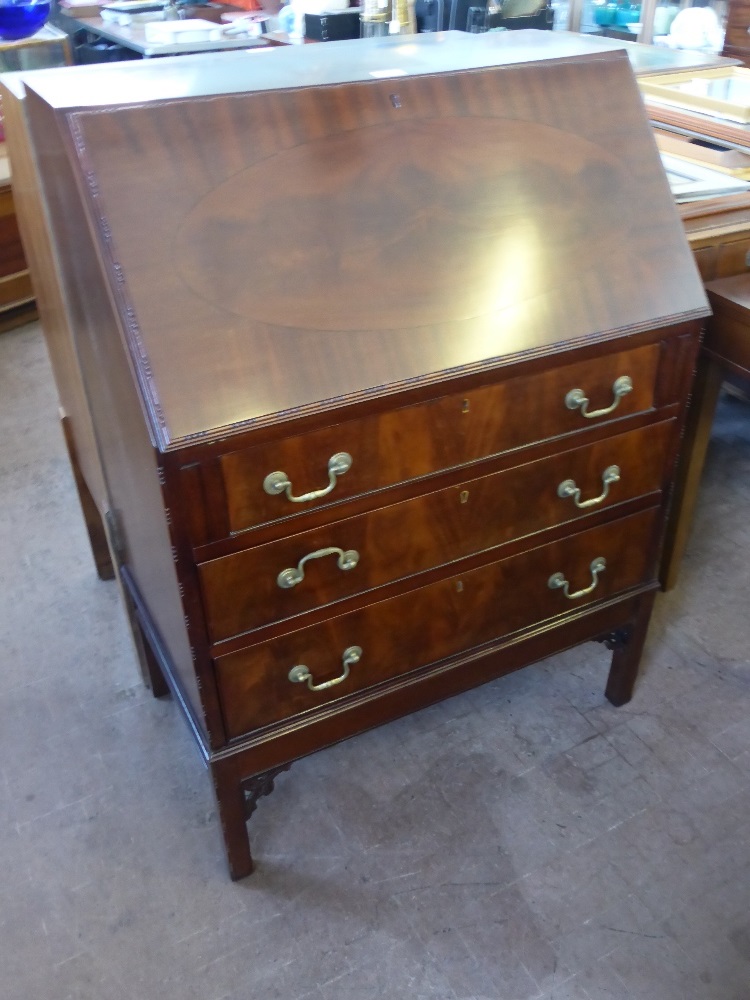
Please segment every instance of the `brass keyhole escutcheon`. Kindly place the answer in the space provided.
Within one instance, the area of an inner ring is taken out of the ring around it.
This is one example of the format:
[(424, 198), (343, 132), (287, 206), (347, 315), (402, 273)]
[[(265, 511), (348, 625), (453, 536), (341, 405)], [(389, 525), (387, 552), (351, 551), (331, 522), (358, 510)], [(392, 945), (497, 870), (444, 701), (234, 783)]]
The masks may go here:
[(455, 588), (457, 593), (462, 593), (464, 590), (464, 586), (463, 581), (460, 580), (455, 582)]
[(462, 490), (459, 495), (459, 499), (461, 504), (467, 503), (469, 498), (469, 490)]

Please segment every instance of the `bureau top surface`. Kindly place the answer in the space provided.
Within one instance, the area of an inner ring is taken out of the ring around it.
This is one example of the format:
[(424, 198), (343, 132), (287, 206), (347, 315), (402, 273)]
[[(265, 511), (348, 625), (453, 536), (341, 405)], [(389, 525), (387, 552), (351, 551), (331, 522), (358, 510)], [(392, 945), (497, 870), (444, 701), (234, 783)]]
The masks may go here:
[(107, 103), (59, 94), (47, 73), (28, 76), (29, 108), (52, 108), (96, 243), (102, 275), (117, 309), (157, 444), (166, 448), (238, 427), (259, 426), (426, 381), (505, 364), (515, 359), (706, 315), (706, 302), (625, 54), (615, 51), (572, 58), (564, 43), (557, 59), (501, 58), (490, 66), (461, 41), (361, 46), (359, 70), (344, 73), (347, 58), (322, 71), (320, 47), (245, 57), (252, 69), (244, 87), (176, 95), (168, 66), (162, 97), (158, 71), (150, 68), (151, 99), (132, 103), (132, 92), (108, 84)]
[(738, 60), (720, 58), (710, 54), (669, 49), (565, 31), (523, 30), (472, 35), (456, 30), (407, 37), (389, 36), (365, 40), (347, 40), (324, 46), (291, 46), (222, 53), (220, 59), (197, 55), (84, 66), (44, 69), (32, 73), (4, 73), (5, 84), (16, 90), (33, 75), (34, 85), (54, 107), (96, 106), (152, 100), (156, 91), (162, 99), (288, 88), (292, 78), (295, 86), (311, 86), (367, 80), (390, 69), (399, 75), (418, 75), (615, 51), (625, 52), (635, 73), (675, 72), (680, 69), (733, 64)]

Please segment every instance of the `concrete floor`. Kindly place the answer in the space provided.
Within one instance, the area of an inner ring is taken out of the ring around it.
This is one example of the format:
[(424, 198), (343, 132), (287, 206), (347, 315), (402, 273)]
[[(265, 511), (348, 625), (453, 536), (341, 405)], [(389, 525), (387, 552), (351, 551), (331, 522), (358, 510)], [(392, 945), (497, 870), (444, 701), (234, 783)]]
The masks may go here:
[(94, 573), (57, 422), (55, 393), (40, 330), (33, 325), (0, 338), (0, 1000), (263, 1000), (399, 998), (522, 1000), (750, 1000), (750, 408), (730, 398), (721, 403), (692, 541), (678, 590), (659, 599), (636, 697), (617, 711), (602, 700), (608, 654), (596, 644), (585, 646), (296, 764), (259, 807), (250, 825), (258, 873), (238, 885), (228, 880), (207, 776), (173, 702), (154, 700), (142, 687), (114, 584), (99, 582)]

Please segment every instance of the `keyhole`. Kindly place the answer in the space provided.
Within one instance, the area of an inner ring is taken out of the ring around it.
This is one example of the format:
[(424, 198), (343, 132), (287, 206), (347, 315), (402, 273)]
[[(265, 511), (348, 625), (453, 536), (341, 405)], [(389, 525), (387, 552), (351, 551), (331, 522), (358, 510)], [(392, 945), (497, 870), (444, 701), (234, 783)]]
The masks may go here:
[(401, 108), (401, 102), (399, 94), (390, 94), (390, 100), (394, 108), (397, 109)]
[(464, 399), (462, 405), (462, 413), (465, 414), (469, 412), (470, 408), (469, 400), (468, 399)]
[(463, 592), (464, 588), (463, 582), (459, 580), (460, 581), (456, 581), (455, 586), (456, 592), (461, 593)]
[(469, 490), (462, 490), (459, 495), (460, 503), (464, 504), (468, 502), (469, 496)]

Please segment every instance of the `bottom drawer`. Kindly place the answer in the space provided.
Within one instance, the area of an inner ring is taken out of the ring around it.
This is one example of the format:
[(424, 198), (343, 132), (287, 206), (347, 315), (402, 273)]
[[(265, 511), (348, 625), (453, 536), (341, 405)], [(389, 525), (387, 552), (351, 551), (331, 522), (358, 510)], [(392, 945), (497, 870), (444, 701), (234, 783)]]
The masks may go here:
[(373, 685), (612, 596), (653, 578), (655, 561), (655, 532), (659, 510), (652, 509), (438, 582), (327, 621), (215, 659), (220, 698), (229, 739), (304, 712)]

